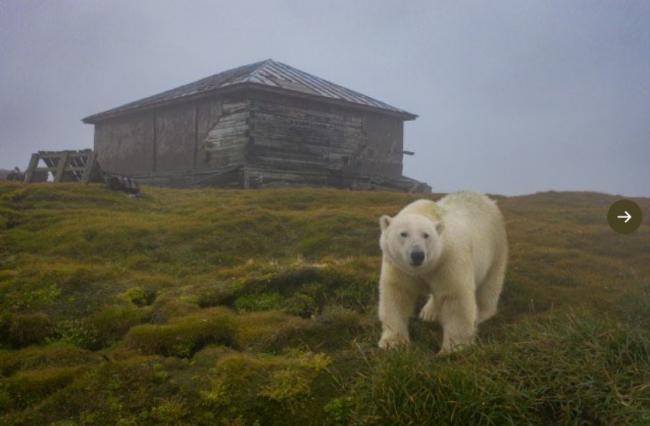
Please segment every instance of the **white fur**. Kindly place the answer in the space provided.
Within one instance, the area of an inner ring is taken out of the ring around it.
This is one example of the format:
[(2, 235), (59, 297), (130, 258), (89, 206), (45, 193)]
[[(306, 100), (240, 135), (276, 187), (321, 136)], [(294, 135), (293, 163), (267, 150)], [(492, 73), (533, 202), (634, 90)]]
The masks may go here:
[[(447, 195), (436, 203), (429, 200), (418, 200), (406, 206), (395, 217), (383, 216), (379, 220), (382, 231), (380, 242), (383, 256), (379, 288), (379, 317), (382, 323), (382, 334), (379, 345), (382, 349), (409, 343), (408, 322), (413, 313), (417, 298), (424, 295), (428, 296), (428, 300), (418, 316), (425, 321), (438, 321), (443, 327), (442, 353), (452, 352), (472, 343), (475, 337), (477, 325), (495, 314), (505, 275), (508, 247), (503, 218), (495, 202), (484, 195), (470, 192), (460, 192)], [(411, 253), (424, 251), (424, 262), (418, 266), (414, 266)]]

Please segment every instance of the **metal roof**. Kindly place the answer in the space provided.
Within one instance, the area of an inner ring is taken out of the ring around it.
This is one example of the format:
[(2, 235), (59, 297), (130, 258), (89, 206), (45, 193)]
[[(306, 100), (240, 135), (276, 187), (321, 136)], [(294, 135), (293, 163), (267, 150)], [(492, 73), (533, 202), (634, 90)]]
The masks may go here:
[(418, 116), (352, 90), (328, 81), (272, 59), (263, 61), (246, 65), (225, 71), (197, 81), (99, 113), (86, 117), (82, 121), (86, 123), (94, 123), (112, 117), (130, 112), (135, 110), (148, 108), (183, 100), (187, 98), (222, 90), (249, 87), (286, 92), (286, 94), (303, 95), (324, 98), (329, 101), (378, 110), (401, 116), (405, 120), (413, 120)]

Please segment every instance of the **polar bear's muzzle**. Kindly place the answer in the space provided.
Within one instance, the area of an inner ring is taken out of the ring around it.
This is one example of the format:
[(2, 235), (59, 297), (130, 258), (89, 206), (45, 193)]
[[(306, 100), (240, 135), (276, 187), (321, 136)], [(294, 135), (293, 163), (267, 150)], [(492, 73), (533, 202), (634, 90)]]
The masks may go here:
[(417, 266), (415, 267), (422, 265), (425, 259), (425, 253), (422, 249), (418, 247), (414, 247), (411, 251), (410, 256), (410, 264), (413, 266)]

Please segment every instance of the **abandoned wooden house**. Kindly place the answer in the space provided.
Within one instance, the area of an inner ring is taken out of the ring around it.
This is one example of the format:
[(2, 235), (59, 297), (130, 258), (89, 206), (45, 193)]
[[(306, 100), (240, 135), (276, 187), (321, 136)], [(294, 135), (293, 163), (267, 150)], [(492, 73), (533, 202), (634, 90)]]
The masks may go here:
[(98, 161), (104, 171), (134, 178), (142, 183), (176, 186), (207, 185), (229, 185), (247, 187), (290, 185), (331, 186), (364, 189), (393, 189), (417, 191), (431, 191), (428, 185), (403, 176), (403, 126), (405, 121), (415, 120), (415, 115), (271, 59), (229, 70), (177, 88), (84, 118), (83, 123), (95, 124), (94, 147)]

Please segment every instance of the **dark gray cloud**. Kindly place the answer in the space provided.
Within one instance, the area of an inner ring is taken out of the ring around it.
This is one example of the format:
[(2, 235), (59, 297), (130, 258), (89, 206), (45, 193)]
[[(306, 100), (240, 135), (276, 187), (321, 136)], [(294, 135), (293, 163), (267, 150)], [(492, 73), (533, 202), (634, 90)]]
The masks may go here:
[(405, 160), (405, 174), (427, 181), (439, 192), (464, 188), (509, 194), (548, 190), (592, 190), (631, 195), (650, 195), (650, 3), (643, 1), (499, 1), (495, 2), (421, 1), (309, 2), (299, 1), (229, 2), (221, 1), (0, 1), (0, 167), (25, 166), (30, 153), (37, 150), (92, 147), (92, 127), (79, 122), (84, 116), (242, 64), (273, 58), (421, 115), (406, 125), (406, 147), (417, 154)]

